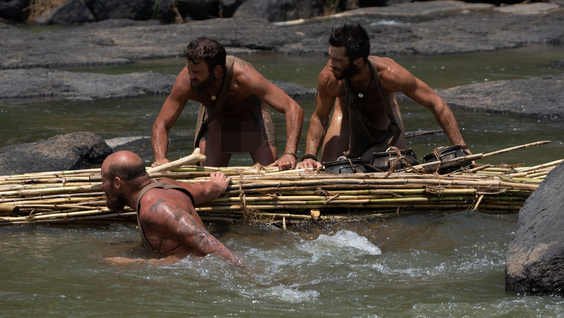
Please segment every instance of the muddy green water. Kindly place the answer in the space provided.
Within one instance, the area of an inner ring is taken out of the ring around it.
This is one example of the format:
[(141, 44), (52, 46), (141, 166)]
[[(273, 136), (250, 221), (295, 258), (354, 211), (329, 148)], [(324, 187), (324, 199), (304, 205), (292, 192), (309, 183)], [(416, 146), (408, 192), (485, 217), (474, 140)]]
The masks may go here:
[[(0, 317), (30, 317), (43, 316), (66, 317), (95, 316), (150, 317), (223, 317), (227, 316), (252, 317), (564, 317), (564, 302), (559, 298), (521, 297), (504, 292), (504, 263), (506, 251), (517, 224), (518, 215), (489, 215), (477, 212), (461, 211), (447, 214), (424, 213), (390, 219), (354, 223), (299, 226), (286, 231), (269, 226), (210, 225), (209, 229), (245, 264), (240, 267), (230, 266), (214, 257), (189, 257), (175, 264), (118, 266), (104, 261), (106, 257), (121, 256), (139, 258), (152, 257), (139, 247), (140, 240), (133, 224), (49, 225), (0, 228)], [(66, 102), (45, 100), (0, 100), (0, 146), (29, 142), (68, 132), (92, 131), (107, 139), (130, 136), (147, 136), (166, 96), (153, 96), (142, 98), (105, 100), (93, 102)], [(552, 61), (564, 58), (564, 46), (532, 46), (509, 51), (435, 57), (396, 57), (397, 61), (435, 89), (478, 82), (562, 73), (564, 69), (551, 66)], [(562, 123), (515, 116), (505, 116), (453, 109), (465, 139), (475, 154), (540, 140), (552, 140), (551, 144), (494, 157), (487, 162), (532, 165), (564, 158)], [(294, 82), (309, 87), (316, 87), (316, 77), (326, 61), (325, 56), (242, 55), (269, 79)], [(197, 107), (190, 102), (171, 133), (170, 160), (190, 153)], [(111, 73), (149, 71), (176, 74), (185, 62), (181, 59), (160, 61), (145, 61), (118, 67), (75, 70)], [(401, 103), (407, 131), (437, 129), (437, 125), (429, 111), (414, 103)], [(411, 145), (420, 157), (449, 142), (443, 135), (413, 139)], [(309, 118), (315, 106), (314, 99), (297, 100), (304, 109), (306, 117), (299, 150), (303, 154)], [(280, 149), (285, 141), (284, 118), (275, 114)], [(134, 149), (149, 163), (153, 158), (146, 144)], [(231, 165), (251, 165), (250, 158), (243, 155), (232, 158)]]

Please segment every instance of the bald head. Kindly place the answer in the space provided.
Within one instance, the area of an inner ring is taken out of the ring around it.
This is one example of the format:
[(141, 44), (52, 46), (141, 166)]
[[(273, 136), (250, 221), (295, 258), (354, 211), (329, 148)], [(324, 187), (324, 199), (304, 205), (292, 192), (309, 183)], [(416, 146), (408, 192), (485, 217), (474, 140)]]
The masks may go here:
[(133, 186), (139, 184), (140, 184), (149, 179), (149, 177), (146, 171), (144, 163), (140, 157), (129, 151), (119, 151), (108, 156), (104, 161), (102, 168), (102, 172), (109, 180), (113, 180), (115, 177), (119, 177), (124, 182), (128, 183)]

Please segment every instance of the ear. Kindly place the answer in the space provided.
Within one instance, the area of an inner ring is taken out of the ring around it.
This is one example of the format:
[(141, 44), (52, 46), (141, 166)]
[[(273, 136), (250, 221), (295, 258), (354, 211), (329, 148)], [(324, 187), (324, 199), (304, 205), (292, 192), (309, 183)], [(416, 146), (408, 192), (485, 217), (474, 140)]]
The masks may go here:
[(363, 65), (364, 61), (362, 58), (357, 58), (357, 59), (353, 61), (353, 63), (357, 69), (359, 68)]
[(215, 78), (219, 77), (220, 75), (222, 70), (223, 70), (221, 66), (219, 65), (217, 65), (214, 69), (213, 71)]
[(115, 177), (114, 182), (114, 187), (119, 190), (122, 185), (123, 185), (123, 181), (119, 177)]

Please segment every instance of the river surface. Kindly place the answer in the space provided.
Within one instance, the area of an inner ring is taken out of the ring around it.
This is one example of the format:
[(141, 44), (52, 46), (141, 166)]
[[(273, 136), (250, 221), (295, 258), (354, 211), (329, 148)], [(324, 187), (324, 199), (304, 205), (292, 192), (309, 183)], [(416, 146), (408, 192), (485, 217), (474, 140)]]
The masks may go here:
[[(92, 316), (152, 317), (223, 317), (227, 316), (260, 317), (564, 317), (564, 301), (558, 298), (522, 297), (504, 292), (504, 264), (507, 247), (517, 226), (518, 214), (489, 215), (478, 212), (459, 211), (451, 213), (422, 213), (382, 220), (295, 226), (286, 231), (270, 225), (251, 226), (212, 224), (207, 228), (243, 262), (242, 266), (229, 265), (215, 257), (190, 257), (175, 263), (142, 263), (122, 265), (109, 262), (105, 259), (118, 256), (146, 260), (156, 256), (141, 249), (139, 236), (133, 223), (15, 226), (0, 227), (0, 317), (69, 317)], [(150, 136), (151, 127), (166, 96), (152, 96), (143, 98), (103, 100), (92, 102), (53, 101), (48, 99), (0, 101), (0, 146), (36, 141), (59, 134), (80, 131), (94, 132), (106, 139), (133, 136)], [(508, 51), (434, 57), (402, 56), (395, 59), (433, 88), (444, 88), (478, 82), (528, 77), (564, 72), (549, 63), (564, 58), (564, 46), (540, 46), (536, 45)], [(453, 109), (464, 137), (474, 154), (541, 140), (552, 140), (551, 144), (488, 158), (488, 163), (522, 163), (533, 165), (564, 158), (562, 123), (517, 116), (507, 116)], [(242, 55), (269, 79), (293, 82), (316, 88), (316, 77), (328, 58), (321, 56), (282, 56), (274, 54)], [(197, 106), (189, 103), (171, 133), (170, 160), (190, 154)], [(119, 67), (78, 69), (72, 71), (116, 73), (148, 71), (176, 74), (185, 63), (182, 59), (145, 61)], [(407, 131), (438, 129), (437, 125), (429, 111), (416, 104), (407, 102), (400, 105)], [(411, 146), (419, 157), (432, 152), (435, 147), (450, 144), (444, 136), (412, 138)], [(297, 100), (305, 112), (304, 128), (299, 148), (301, 157), (310, 116), (315, 106), (314, 99)], [(285, 141), (284, 118), (274, 113), (281, 152)], [(145, 144), (136, 150), (149, 164), (154, 158)], [(247, 155), (233, 157), (230, 165), (251, 165)]]

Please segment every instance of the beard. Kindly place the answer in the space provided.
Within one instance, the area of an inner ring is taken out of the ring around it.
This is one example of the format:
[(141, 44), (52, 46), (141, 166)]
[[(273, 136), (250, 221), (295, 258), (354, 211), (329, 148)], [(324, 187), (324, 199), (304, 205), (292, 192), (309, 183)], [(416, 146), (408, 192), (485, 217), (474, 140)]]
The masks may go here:
[[(360, 69), (356, 68), (352, 62), (350, 62), (347, 67), (343, 70), (341, 70), (337, 68), (332, 69), (334, 77), (338, 80), (348, 79), (356, 75), (360, 72)], [(339, 73), (335, 72), (338, 71)]]
[(190, 82), (191, 89), (198, 95), (202, 95), (204, 92), (206, 88), (210, 87), (213, 83), (215, 79), (211, 72), (210, 73), (207, 78), (203, 81), (198, 83)]
[(111, 211), (118, 212), (123, 210), (126, 204), (124, 203), (122, 198), (117, 195), (115, 195), (113, 191), (108, 191), (110, 192), (106, 192), (106, 204), (107, 206)]

